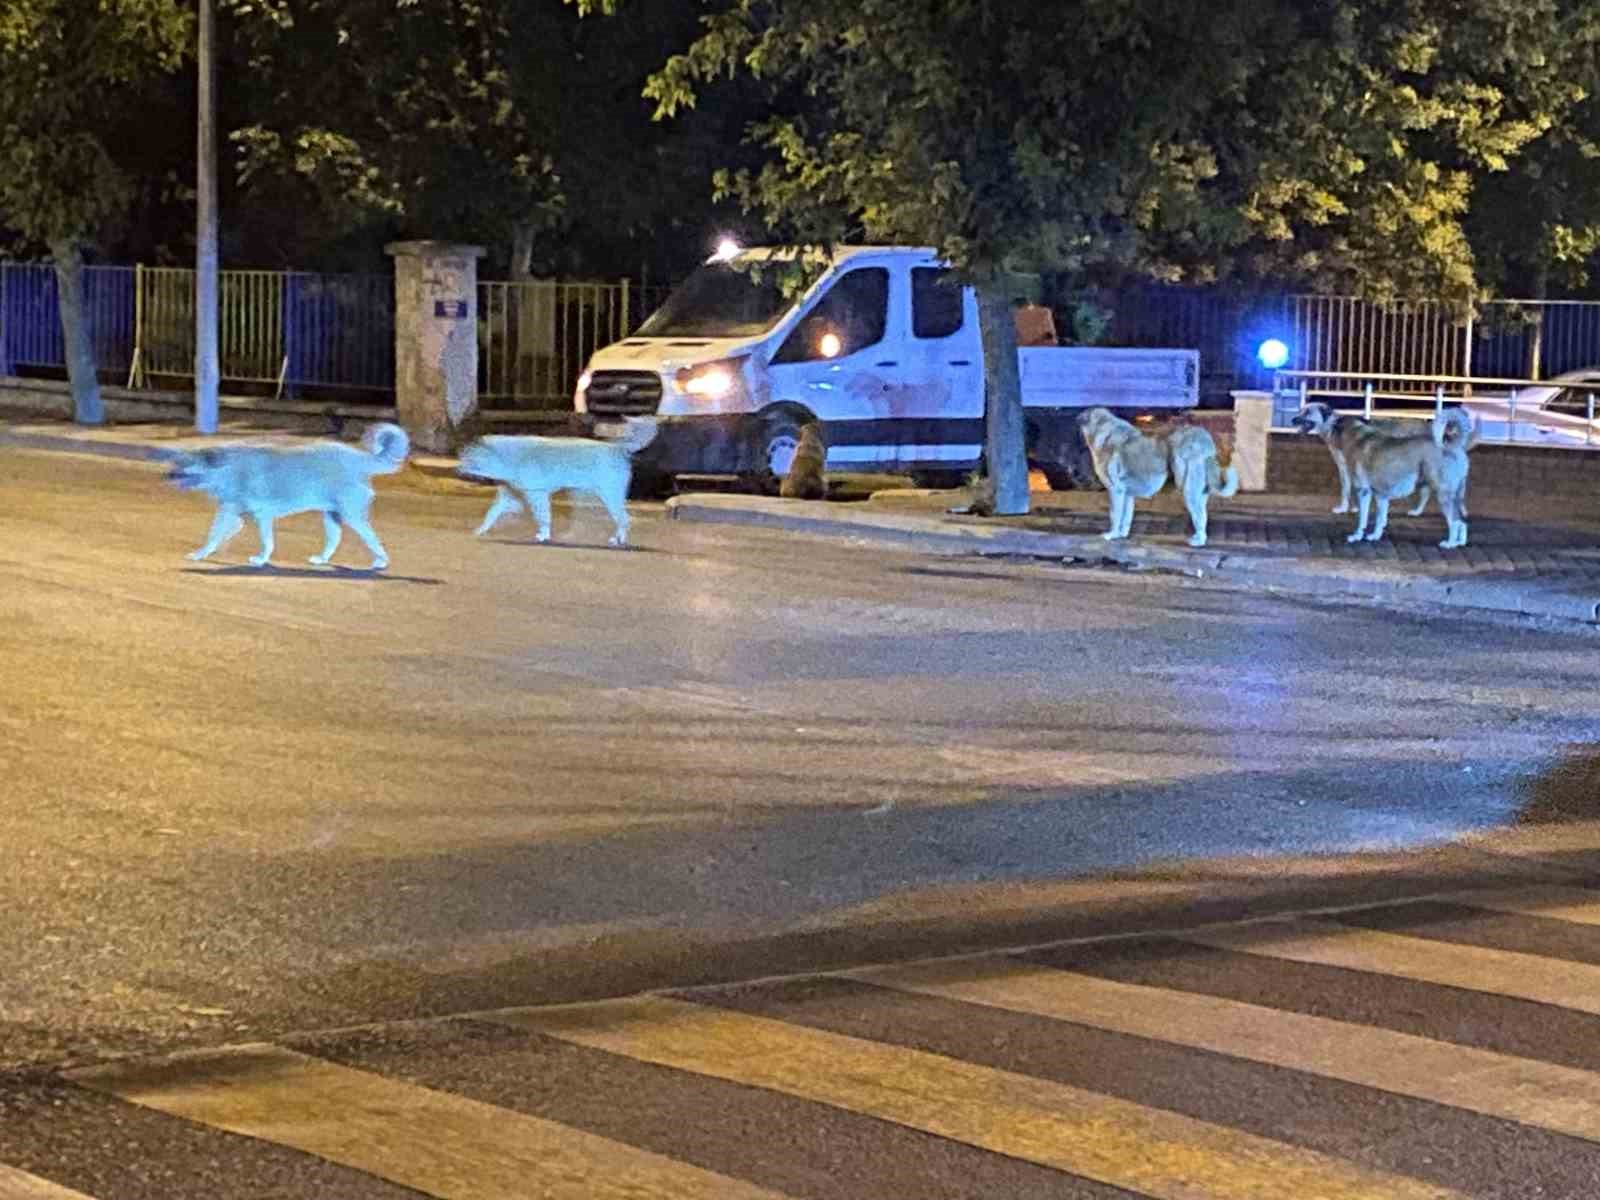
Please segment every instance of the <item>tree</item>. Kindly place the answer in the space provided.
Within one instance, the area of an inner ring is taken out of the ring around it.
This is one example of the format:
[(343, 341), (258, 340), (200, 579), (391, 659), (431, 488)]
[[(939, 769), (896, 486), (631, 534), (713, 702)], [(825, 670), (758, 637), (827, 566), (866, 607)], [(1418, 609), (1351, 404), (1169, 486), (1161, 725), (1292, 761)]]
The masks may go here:
[(1016, 270), (1114, 268), (1170, 280), (1273, 274), (1316, 285), (1352, 287), (1379, 300), (1439, 294), (1465, 305), (1477, 294), (1473, 254), (1464, 223), (1477, 181), (1507, 169), (1526, 146), (1585, 102), (1584, 83), (1567, 74), (1593, 55), (1595, 4), (1561, 0), (1222, 0), (1086, 0), (1051, 6), (1025, 0), (736, 0), (654, 76), (646, 93), (671, 117), (727, 76), (764, 82), (771, 109), (750, 133), (770, 156), (760, 169), (721, 172), (717, 189), (762, 214), (779, 239), (826, 245), (851, 237), (935, 246), (968, 275), (980, 296), (989, 401), (988, 461), (999, 513), (1027, 511), (1014, 338), (1007, 310)]
[(533, 235), (557, 221), (561, 204), (558, 179), (546, 148), (537, 143), (513, 91), (508, 64), (517, 53), (505, 4), (460, 0), (227, 0), (248, 70), (239, 81), (254, 119), (233, 133), (242, 180), (298, 179), (309, 183), (324, 204), (350, 225), (380, 217), (402, 236), (473, 238), (516, 247), (512, 259), (522, 256)]
[(0, 224), (29, 241), (47, 246), (55, 263), (75, 420), (96, 424), (104, 419), (93, 350), (83, 316), (83, 256), (124, 218), (139, 183), (117, 160), (107, 136), (112, 127), (105, 117), (137, 96), (152, 74), (177, 70), (190, 44), (192, 17), (177, 0), (9, 0), (0, 16)]

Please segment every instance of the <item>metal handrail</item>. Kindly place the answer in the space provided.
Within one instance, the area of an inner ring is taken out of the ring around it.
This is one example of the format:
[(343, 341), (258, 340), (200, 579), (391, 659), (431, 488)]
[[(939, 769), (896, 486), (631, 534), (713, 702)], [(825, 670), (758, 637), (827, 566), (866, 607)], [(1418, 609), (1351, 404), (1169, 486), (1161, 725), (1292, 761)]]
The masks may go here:
[[(1280, 369), (1274, 373), (1273, 396), (1297, 395), (1301, 409), (1314, 396), (1363, 398), (1363, 416), (1373, 417), (1375, 399), (1416, 400), (1422, 398), (1418, 392), (1378, 392), (1374, 384), (1378, 380), (1432, 383), (1435, 415), (1442, 413), (1446, 400), (1446, 384), (1463, 384), (1468, 392), (1473, 384), (1509, 385), (1506, 443), (1517, 443), (1518, 392), (1520, 388), (1552, 386), (1552, 380), (1540, 380), (1434, 375), (1410, 375), (1376, 372), (1340, 372), (1293, 369)], [(1600, 381), (1560, 381), (1557, 390), (1580, 389), (1587, 393), (1584, 447), (1595, 444), (1596, 392), (1600, 390)], [(1312, 379), (1331, 380), (1347, 379), (1365, 381), (1361, 389), (1311, 388)], [(1282, 385), (1285, 380), (1298, 380), (1299, 388), (1285, 389)], [(1451, 397), (1459, 401), (1471, 399), (1469, 394)]]

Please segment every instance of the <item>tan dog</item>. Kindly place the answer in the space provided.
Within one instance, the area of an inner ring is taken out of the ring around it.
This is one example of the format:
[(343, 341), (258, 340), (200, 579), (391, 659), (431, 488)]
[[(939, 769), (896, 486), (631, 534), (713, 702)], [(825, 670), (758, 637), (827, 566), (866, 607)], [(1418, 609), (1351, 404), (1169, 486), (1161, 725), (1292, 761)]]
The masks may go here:
[[(1441, 548), (1458, 548), (1467, 544), (1468, 530), (1463, 501), (1469, 470), (1468, 454), (1477, 439), (1470, 413), (1455, 407), (1436, 416), (1427, 427), (1401, 436), (1372, 428), (1360, 431), (1351, 446), (1351, 468), (1359, 512), (1356, 529), (1346, 541), (1380, 541), (1386, 530), (1390, 500), (1411, 496), (1422, 482), (1431, 487), (1447, 524), (1447, 537), (1439, 543)], [(1372, 531), (1364, 533), (1374, 498), (1377, 510)]]
[(811, 421), (803, 426), (797, 447), (788, 471), (782, 481), (779, 492), (780, 497), (819, 500), (827, 498), (827, 484), (824, 470), (827, 451), (817, 422)]
[[(1329, 405), (1317, 401), (1306, 405), (1295, 417), (1293, 423), (1300, 432), (1315, 435), (1323, 440), (1337, 469), (1340, 486), (1340, 503), (1330, 511), (1337, 515), (1351, 511), (1351, 477), (1349, 467), (1350, 455), (1358, 439), (1365, 430), (1376, 430), (1399, 436), (1409, 436), (1418, 432), (1419, 422), (1400, 419), (1371, 419), (1358, 415), (1338, 412)], [(1423, 514), (1430, 496), (1430, 488), (1424, 484), (1419, 491), (1420, 499), (1407, 515), (1416, 516)]]
[(1088, 409), (1079, 422), (1098, 477), (1106, 488), (1110, 499), (1110, 526), (1103, 536), (1105, 540), (1121, 540), (1129, 535), (1135, 499), (1152, 497), (1166, 484), (1169, 472), (1182, 496), (1194, 529), (1188, 544), (1199, 548), (1207, 542), (1207, 501), (1211, 494), (1230, 498), (1238, 492), (1239, 478), (1236, 467), (1221, 468), (1214, 440), (1203, 427), (1183, 425), (1150, 437), (1103, 407)]
[(370, 477), (400, 471), (410, 450), (407, 434), (397, 425), (382, 423), (369, 426), (362, 437), (363, 449), (331, 441), (293, 449), (244, 445), (221, 446), (173, 455), (166, 478), (180, 489), (205, 491), (217, 500), (217, 509), (206, 543), (188, 556), (193, 560), (204, 560), (223, 546), (242, 528), (244, 515), (252, 518), (258, 527), (261, 551), (249, 560), (255, 566), (269, 565), (274, 548), (273, 524), (276, 518), (306, 511), (321, 512), (325, 529), (324, 549), (308, 561), (319, 566), (329, 561), (339, 545), (343, 526), (352, 529), (373, 553), (372, 570), (383, 570), (389, 559), (368, 518), (374, 493)]
[(482, 537), (501, 517), (526, 505), (537, 522), (537, 541), (548, 542), (551, 531), (550, 494), (563, 490), (588, 491), (598, 496), (615, 525), (609, 544), (618, 547), (626, 545), (629, 523), (626, 500), (632, 473), (632, 456), (655, 439), (659, 427), (652, 417), (628, 417), (626, 433), (615, 441), (573, 437), (491, 436), (474, 441), (461, 455), (458, 471), (462, 476), (498, 484), (497, 496), (475, 533)]

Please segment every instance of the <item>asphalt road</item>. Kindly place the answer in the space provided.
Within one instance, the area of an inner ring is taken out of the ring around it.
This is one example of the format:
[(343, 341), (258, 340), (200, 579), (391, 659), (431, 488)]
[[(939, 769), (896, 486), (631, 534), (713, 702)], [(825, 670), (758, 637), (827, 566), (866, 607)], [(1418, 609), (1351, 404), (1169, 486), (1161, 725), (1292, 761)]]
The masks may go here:
[(249, 569), (250, 530), (215, 564), (187, 563), (210, 518), (205, 500), (167, 490), (154, 467), (0, 449), (0, 1066), (64, 1066), (179, 1045), (248, 1041), (383, 1019), (446, 1014), (1207, 919), (1329, 899), (1357, 900), (1509, 877), (1581, 877), (1592, 869), (1600, 670), (1594, 637), (1563, 629), (1273, 599), (1164, 578), (961, 559), (637, 517), (632, 552), (607, 551), (597, 511), (557, 509), (556, 546), (532, 546), (527, 521), (472, 539), (488, 494), (397, 483), (380, 492), (374, 519), (393, 559), (385, 576), (305, 567), (321, 536), (315, 517), (280, 524), (278, 569)]

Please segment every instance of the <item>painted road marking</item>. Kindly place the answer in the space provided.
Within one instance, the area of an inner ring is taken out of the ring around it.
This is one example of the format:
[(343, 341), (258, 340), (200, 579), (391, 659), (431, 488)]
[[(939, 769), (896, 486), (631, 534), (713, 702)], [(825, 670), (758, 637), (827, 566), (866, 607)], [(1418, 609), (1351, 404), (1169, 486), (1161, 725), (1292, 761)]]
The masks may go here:
[(587, 1006), (507, 1010), (486, 1015), (490, 1020), (639, 1060), (804, 1098), (1116, 1186), (1159, 1200), (1263, 1200), (1268, 1197), (1314, 1196), (1321, 1200), (1442, 1200), (1459, 1194), (1409, 1178), (1363, 1168), (1325, 1154), (1090, 1091), (933, 1054), (661, 997), (648, 997)]

